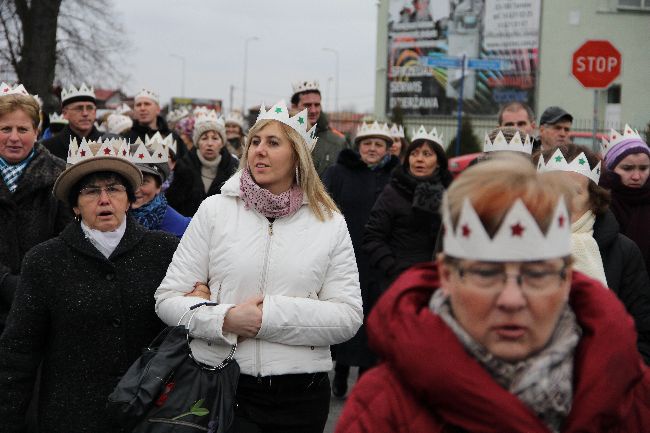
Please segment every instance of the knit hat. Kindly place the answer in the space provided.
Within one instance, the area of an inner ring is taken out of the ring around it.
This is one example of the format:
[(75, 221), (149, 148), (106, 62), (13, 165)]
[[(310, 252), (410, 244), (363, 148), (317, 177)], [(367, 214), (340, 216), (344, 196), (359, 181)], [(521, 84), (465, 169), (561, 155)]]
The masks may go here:
[(224, 144), (227, 143), (227, 140), (225, 128), (225, 123), (223, 118), (219, 117), (213, 109), (205, 113), (199, 112), (195, 120), (192, 138), (194, 146), (198, 148), (198, 142), (202, 134), (208, 131), (216, 131), (220, 136)]
[(632, 154), (644, 153), (650, 157), (650, 149), (641, 137), (638, 131), (632, 129), (629, 125), (625, 125), (624, 131), (622, 134), (612, 129), (608, 140), (603, 140), (603, 151), (606, 168), (611, 171), (626, 157)]

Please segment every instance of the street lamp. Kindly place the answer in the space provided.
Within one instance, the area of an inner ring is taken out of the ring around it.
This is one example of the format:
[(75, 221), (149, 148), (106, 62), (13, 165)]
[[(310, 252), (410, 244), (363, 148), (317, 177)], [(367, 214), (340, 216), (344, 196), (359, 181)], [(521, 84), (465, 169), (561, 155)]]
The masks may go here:
[(185, 95), (185, 73), (186, 61), (185, 57), (180, 55), (174, 54), (170, 54), (170, 56), (181, 60), (182, 64), (182, 69), (181, 90), (181, 95), (179, 96), (184, 97)]
[(246, 101), (247, 79), (248, 55), (248, 46), (249, 42), (259, 40), (258, 36), (252, 36), (245, 39), (244, 62), (243, 86), (242, 93), (242, 113), (245, 117), (247, 116), (246, 107)]
[(336, 75), (335, 82), (336, 80), (335, 95), (335, 100), (336, 112), (339, 112), (339, 54), (337, 50), (330, 48), (323, 48), (323, 51), (331, 52), (335, 55), (336, 61)]

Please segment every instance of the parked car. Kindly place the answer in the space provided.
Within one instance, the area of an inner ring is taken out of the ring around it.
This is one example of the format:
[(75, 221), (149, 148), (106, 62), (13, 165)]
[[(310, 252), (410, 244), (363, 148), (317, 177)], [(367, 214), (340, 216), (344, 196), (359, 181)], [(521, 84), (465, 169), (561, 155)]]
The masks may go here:
[(449, 158), (448, 163), (449, 170), (452, 174), (455, 179), (463, 170), (467, 168), (472, 161), (483, 153), (473, 153), (462, 155), (457, 157)]

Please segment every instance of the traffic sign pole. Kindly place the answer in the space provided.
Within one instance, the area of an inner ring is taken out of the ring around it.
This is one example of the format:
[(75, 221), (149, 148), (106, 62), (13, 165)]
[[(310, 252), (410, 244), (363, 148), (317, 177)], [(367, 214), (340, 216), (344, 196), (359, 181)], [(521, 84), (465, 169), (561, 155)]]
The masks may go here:
[(598, 89), (594, 89), (594, 94), (593, 120), (592, 133), (593, 141), (592, 150), (597, 153), (599, 152), (600, 143), (598, 141), (596, 136), (597, 132), (598, 112), (598, 99), (599, 93)]
[(456, 156), (460, 156), (460, 146), (462, 123), (463, 95), (464, 87), (465, 67), (465, 63), (466, 57), (464, 54), (462, 57), (461, 72), (460, 85), (458, 102), (457, 109), (458, 110), (457, 117), (457, 125), (456, 148)]

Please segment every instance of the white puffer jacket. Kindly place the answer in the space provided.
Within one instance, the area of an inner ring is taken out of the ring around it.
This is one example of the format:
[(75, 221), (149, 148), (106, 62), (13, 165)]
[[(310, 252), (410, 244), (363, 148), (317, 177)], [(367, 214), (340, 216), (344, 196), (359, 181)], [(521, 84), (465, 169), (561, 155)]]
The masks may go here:
[(191, 321), (190, 334), (196, 338), (191, 345), (194, 356), (200, 361), (212, 365), (219, 365), (238, 338), (235, 334), (222, 332), (224, 317), (229, 308), (260, 294), (264, 294), (262, 326), (256, 338), (245, 340), (239, 344), (235, 356), (243, 374), (263, 376), (327, 371), (332, 368), (329, 346), (346, 341), (354, 336), (363, 320), (358, 272), (352, 245), (344, 218), (338, 213), (323, 222), (318, 220), (305, 202), (293, 216), (276, 219), (273, 223), (253, 209), (246, 210), (239, 196), (240, 173), (238, 172), (225, 183), (220, 194), (207, 198), (194, 216), (175, 253), (166, 275), (155, 295), (157, 315), (168, 325), (176, 325), (189, 307), (203, 301), (196, 297), (184, 297), (198, 281), (207, 281), (211, 291), (211, 301), (218, 302), (219, 306), (199, 308)]

